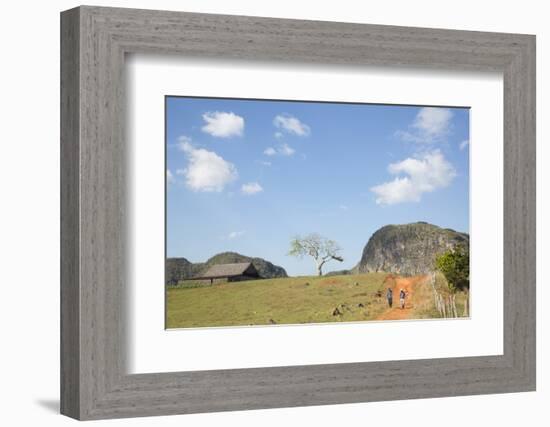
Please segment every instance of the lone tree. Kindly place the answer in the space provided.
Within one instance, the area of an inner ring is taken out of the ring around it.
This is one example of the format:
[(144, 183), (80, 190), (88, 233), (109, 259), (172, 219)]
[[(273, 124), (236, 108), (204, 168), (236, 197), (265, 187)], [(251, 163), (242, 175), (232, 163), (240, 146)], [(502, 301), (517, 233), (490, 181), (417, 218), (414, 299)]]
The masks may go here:
[(340, 246), (334, 241), (326, 238), (316, 233), (313, 233), (302, 237), (297, 236), (291, 240), (289, 255), (295, 256), (302, 259), (304, 255), (310, 256), (315, 260), (317, 271), (319, 276), (322, 276), (322, 269), (324, 264), (332, 260), (343, 262), (343, 258), (338, 254), (341, 250)]
[(456, 305), (454, 304), (456, 292), (458, 291), (462, 291), (466, 293), (466, 298), (464, 310), (464, 315), (468, 316), (469, 306), (468, 308), (469, 292), (469, 252), (464, 246), (458, 246), (451, 250), (446, 252), (436, 258), (436, 266), (446, 278), (452, 298), (452, 303), (456, 316)]

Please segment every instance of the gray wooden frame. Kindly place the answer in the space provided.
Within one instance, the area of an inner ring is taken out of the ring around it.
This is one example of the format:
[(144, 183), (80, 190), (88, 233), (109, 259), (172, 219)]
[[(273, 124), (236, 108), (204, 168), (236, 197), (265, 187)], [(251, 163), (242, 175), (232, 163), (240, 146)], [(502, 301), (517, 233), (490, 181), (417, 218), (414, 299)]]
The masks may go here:
[[(78, 420), (236, 410), (525, 391), (535, 390), (535, 36), (462, 31), (172, 12), (92, 7), (84, 6), (61, 13), (61, 412)], [(349, 65), (378, 65), (424, 67), (454, 70), (486, 70), (503, 72), (504, 80), (504, 355), (496, 356), (397, 361), (128, 375), (125, 366), (126, 193), (124, 121), (124, 60), (126, 52), (174, 54), (196, 57), (251, 59)]]

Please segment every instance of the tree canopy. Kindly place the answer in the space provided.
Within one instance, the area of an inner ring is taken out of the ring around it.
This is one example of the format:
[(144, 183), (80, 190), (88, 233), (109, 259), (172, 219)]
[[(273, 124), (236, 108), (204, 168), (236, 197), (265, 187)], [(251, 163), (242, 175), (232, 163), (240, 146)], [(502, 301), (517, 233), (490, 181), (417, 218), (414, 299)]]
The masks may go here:
[(296, 236), (291, 240), (290, 245), (289, 255), (295, 256), (301, 258), (306, 255), (312, 257), (316, 263), (318, 275), (322, 275), (322, 269), (323, 265), (332, 259), (341, 262), (344, 260), (340, 255), (341, 248), (335, 241), (326, 238), (316, 233), (312, 233), (305, 236)]
[(441, 271), (445, 277), (451, 290), (454, 291), (460, 290), (465, 291), (469, 291), (469, 251), (463, 246), (458, 246), (442, 254), (436, 258), (436, 268)]

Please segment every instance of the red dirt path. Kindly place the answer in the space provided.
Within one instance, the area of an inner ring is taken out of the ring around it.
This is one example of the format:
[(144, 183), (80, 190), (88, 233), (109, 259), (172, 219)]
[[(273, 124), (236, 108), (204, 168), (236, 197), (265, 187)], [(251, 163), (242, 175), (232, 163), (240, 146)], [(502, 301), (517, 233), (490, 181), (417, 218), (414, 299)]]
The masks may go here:
[[(378, 316), (376, 320), (398, 320), (407, 319), (412, 316), (412, 309), (414, 305), (414, 295), (415, 287), (429, 278), (429, 276), (425, 275), (409, 277), (390, 276), (386, 279), (387, 287), (392, 287), (393, 293), (393, 304), (392, 308), (389, 308), (379, 316)], [(399, 301), (399, 293), (402, 288), (407, 294), (405, 301), (405, 308), (401, 309)]]

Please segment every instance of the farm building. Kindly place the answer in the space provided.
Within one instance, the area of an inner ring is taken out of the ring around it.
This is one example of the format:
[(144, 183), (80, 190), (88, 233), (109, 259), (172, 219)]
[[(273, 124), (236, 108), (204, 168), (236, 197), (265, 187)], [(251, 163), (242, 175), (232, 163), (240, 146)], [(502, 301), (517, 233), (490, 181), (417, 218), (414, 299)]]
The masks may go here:
[(233, 282), (259, 279), (261, 278), (257, 270), (251, 262), (246, 262), (244, 263), (220, 264), (211, 266), (209, 269), (199, 276), (192, 278), (192, 280), (208, 280), (212, 283), (217, 282)]

